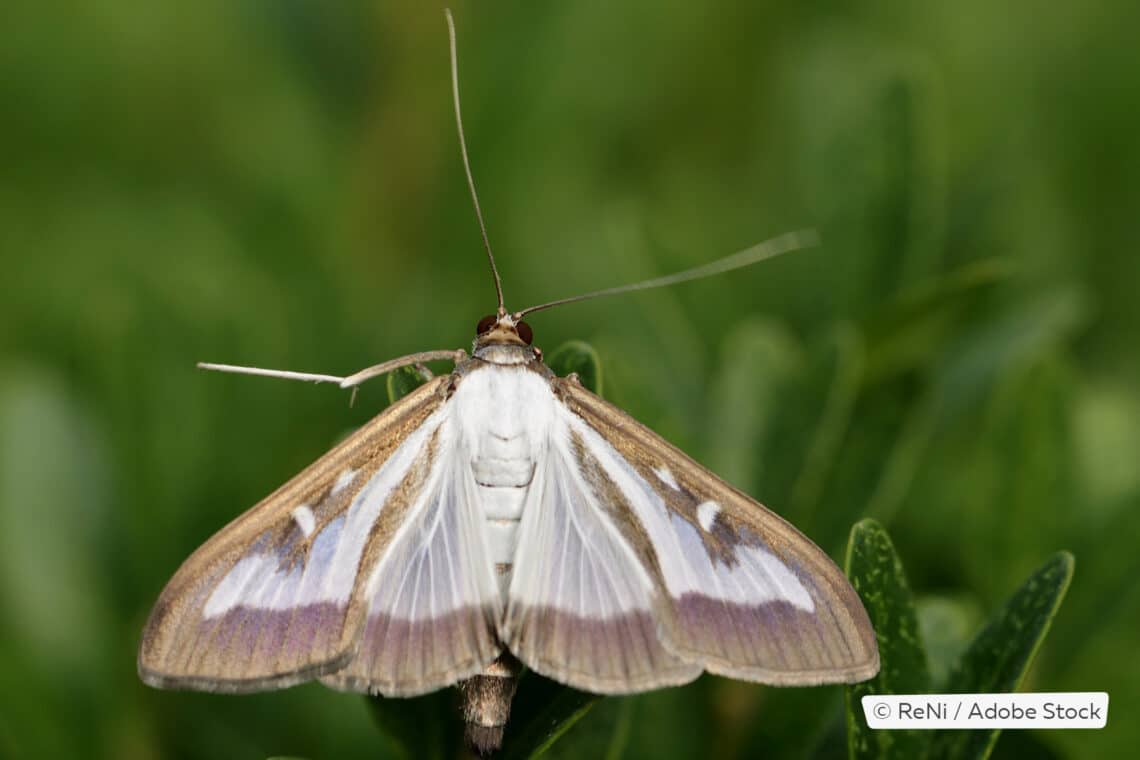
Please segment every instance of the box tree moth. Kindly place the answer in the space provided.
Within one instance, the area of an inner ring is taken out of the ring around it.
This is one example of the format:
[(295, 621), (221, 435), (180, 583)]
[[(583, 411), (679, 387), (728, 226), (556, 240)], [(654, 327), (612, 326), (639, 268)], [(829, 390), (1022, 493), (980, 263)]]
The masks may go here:
[(716, 476), (621, 410), (585, 389), (575, 376), (557, 377), (544, 363), (524, 315), (567, 302), (679, 282), (743, 266), (809, 244), (809, 233), (788, 234), (695, 270), (510, 312), (506, 309), (468, 161), (459, 106), (454, 27), (448, 12), (453, 97), (462, 158), (498, 297), (498, 310), (478, 322), (471, 356), (462, 351), (430, 351), (396, 359), (345, 377), (207, 364), (205, 368), (353, 386), (399, 367), (444, 359), (455, 362), (452, 373), (435, 377), (398, 401), (206, 542), (180, 568), (159, 597), (143, 632), (138, 660), (140, 677), (150, 686), (236, 693), (280, 688), (315, 679), (337, 689), (405, 698), (456, 685), (460, 691), (468, 744), (484, 754), (499, 747), (521, 666), (580, 690), (603, 694), (628, 694), (691, 682), (704, 671), (777, 686), (864, 681), (878, 672), (878, 649), (867, 614), (854, 590), (828, 556), (786, 521)]

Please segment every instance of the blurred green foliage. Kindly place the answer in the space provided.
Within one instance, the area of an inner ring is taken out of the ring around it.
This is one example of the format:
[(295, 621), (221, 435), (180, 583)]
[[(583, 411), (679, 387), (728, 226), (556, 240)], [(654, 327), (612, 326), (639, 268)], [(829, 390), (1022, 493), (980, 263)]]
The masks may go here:
[[(1132, 715), (1140, 706), (1140, 552), (1140, 255), (1140, 76), (1133, 42), (1140, 6), (1120, 0), (1064, 6), (1012, 3), (706, 3), (540, 4), (517, 1), (456, 6), (468, 143), (510, 308), (691, 267), (792, 228), (818, 226), (823, 246), (720, 278), (537, 314), (531, 321), (540, 347), (586, 339), (600, 354), (608, 398), (785, 515), (837, 557), (852, 522), (870, 515), (888, 527), (916, 598), (932, 679), (943, 678), (981, 625), (1046, 556), (1067, 548), (1078, 558), (1072, 587), (1022, 689), (1109, 691), (1112, 716), (1102, 732), (1003, 732), (995, 758), (1032, 749), (1062, 757), (1126, 757), (1140, 741)], [(385, 383), (365, 385), (355, 403), (331, 387), (200, 373), (193, 362), (209, 360), (342, 374), (409, 351), (466, 347), (494, 300), (454, 141), (442, 8), (418, 3), (156, 2), (8, 3), (0, 27), (0, 294), (0, 757), (381, 758), (396, 752), (361, 698), (312, 685), (241, 698), (148, 690), (134, 674), (139, 629), (164, 582), (197, 545), (387, 403)], [(550, 752), (633, 757), (844, 755), (841, 688), (771, 689), (706, 677), (688, 687), (599, 702)]]

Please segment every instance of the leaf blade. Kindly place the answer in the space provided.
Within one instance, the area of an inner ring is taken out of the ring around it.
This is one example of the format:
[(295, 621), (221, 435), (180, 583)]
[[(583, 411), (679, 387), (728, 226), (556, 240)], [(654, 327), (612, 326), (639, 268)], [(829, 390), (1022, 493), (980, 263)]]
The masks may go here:
[(424, 367), (412, 365), (398, 368), (388, 373), (386, 380), (386, 386), (389, 403), (393, 404), (431, 379), (432, 373)]
[[(1043, 641), (1064, 598), (1073, 574), (1074, 558), (1070, 553), (1061, 550), (1034, 572), (1013, 594), (974, 639), (952, 672), (945, 691), (952, 693), (999, 693), (1015, 691), (1022, 681)], [(931, 737), (930, 758), (988, 758), (1000, 734), (1000, 728), (968, 731), (938, 730)]]
[(548, 355), (546, 362), (548, 367), (559, 377), (563, 377), (576, 372), (582, 385), (597, 395), (602, 395), (603, 379), (601, 364), (597, 351), (589, 343), (579, 340), (571, 340), (562, 344)]
[(885, 529), (872, 519), (863, 519), (852, 528), (847, 552), (846, 571), (870, 616), (877, 637), (880, 655), (880, 672), (874, 679), (845, 687), (848, 734), (848, 756), (853, 760), (921, 758), (929, 736), (923, 731), (873, 731), (867, 726), (861, 705), (861, 697), (872, 694), (922, 693), (929, 689), (930, 677), (915, 604), (901, 562)]

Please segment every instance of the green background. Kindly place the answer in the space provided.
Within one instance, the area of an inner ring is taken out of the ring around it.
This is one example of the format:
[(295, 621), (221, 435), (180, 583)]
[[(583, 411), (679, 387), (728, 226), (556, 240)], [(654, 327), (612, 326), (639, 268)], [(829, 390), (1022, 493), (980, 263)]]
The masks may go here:
[[(817, 226), (824, 245), (728, 276), (534, 315), (535, 342), (549, 350), (574, 337), (598, 348), (609, 397), (713, 469), (784, 514), (837, 558), (852, 522), (869, 515), (887, 525), (917, 595), (935, 682), (989, 612), (1056, 549), (1075, 553), (1076, 577), (1024, 688), (1110, 692), (1109, 726), (1103, 731), (1004, 733), (995, 756), (1116, 757), (1140, 744), (1140, 592), (1140, 353), (1140, 76), (1134, 39), (1140, 4), (731, 2), (532, 3), (520, 1), (456, 5), (466, 128), (484, 211), (511, 308), (691, 267), (796, 227)], [(198, 359), (341, 374), (411, 351), (466, 347), (494, 298), (461, 170), (451, 111), (443, 11), (434, 4), (90, 0), (5, 4), (0, 23), (0, 749), (2, 757), (257, 758), (281, 753), (319, 758), (382, 758), (392, 751), (361, 698), (314, 685), (247, 697), (155, 692), (137, 681), (134, 658), (142, 624), (162, 585), (197, 545), (387, 403), (378, 380), (356, 399), (329, 387), (198, 372)], [(773, 690), (707, 677), (685, 688), (602, 702), (553, 751), (574, 755), (830, 757), (844, 754), (840, 688)]]

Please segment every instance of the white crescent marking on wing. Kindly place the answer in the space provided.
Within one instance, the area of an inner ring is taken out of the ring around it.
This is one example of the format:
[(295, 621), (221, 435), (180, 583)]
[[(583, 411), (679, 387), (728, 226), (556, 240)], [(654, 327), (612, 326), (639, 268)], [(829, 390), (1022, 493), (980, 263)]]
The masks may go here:
[(705, 501), (698, 506), (697, 511), (698, 521), (702, 528), (706, 532), (710, 532), (720, 511), (720, 506), (716, 502), (710, 501)]
[(349, 486), (357, 476), (358, 471), (350, 467), (345, 469), (338, 477), (331, 490), (331, 495), (335, 496)]
[(654, 469), (654, 473), (667, 485), (674, 490), (681, 490), (671, 471), (666, 466), (662, 466)]
[(302, 505), (295, 508), (292, 512), (293, 519), (302, 532), (305, 538), (309, 538), (312, 534), (315, 528), (315, 517), (311, 508), (306, 505)]

